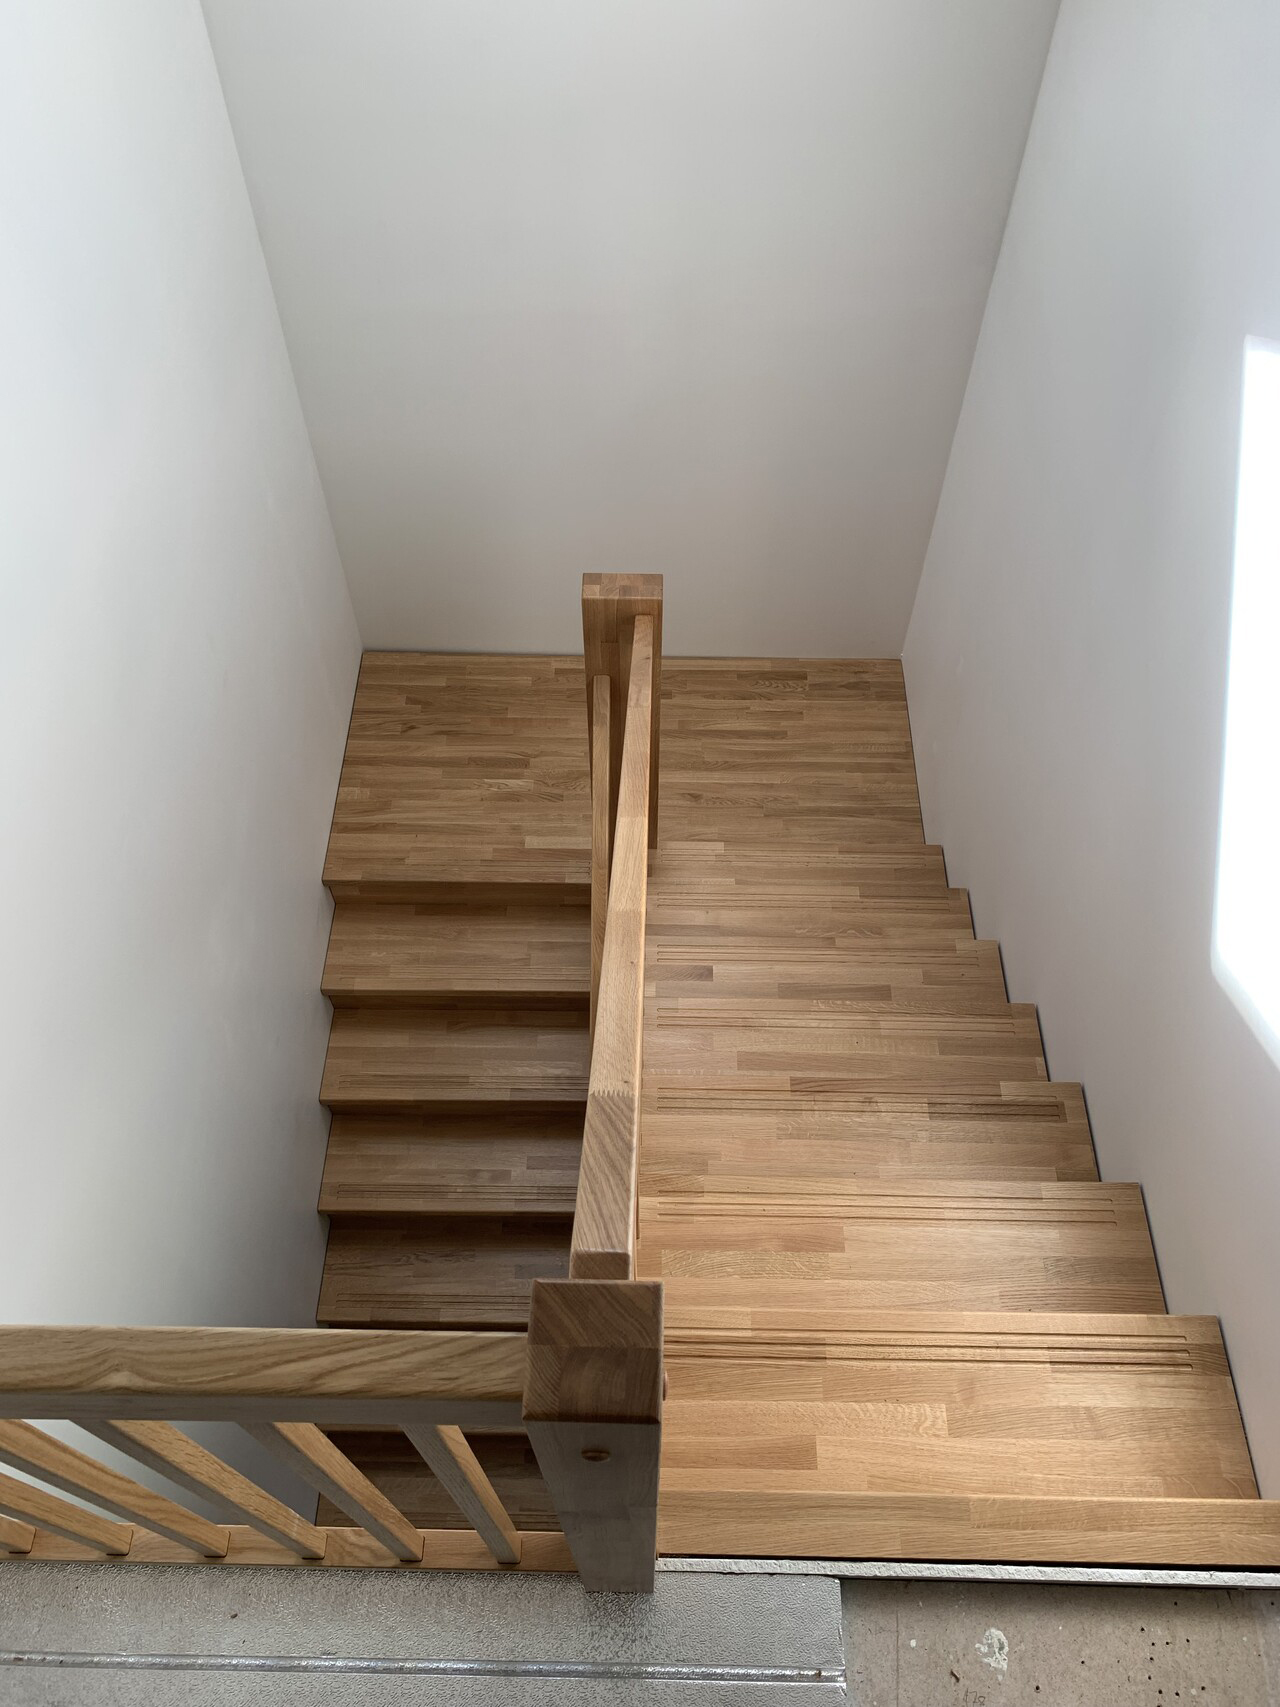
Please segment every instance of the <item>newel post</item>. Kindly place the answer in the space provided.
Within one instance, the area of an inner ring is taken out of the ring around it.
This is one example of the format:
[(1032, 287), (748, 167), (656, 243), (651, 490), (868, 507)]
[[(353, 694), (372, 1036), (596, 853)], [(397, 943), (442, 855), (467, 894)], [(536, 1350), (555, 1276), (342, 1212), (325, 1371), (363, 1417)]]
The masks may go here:
[(593, 1591), (651, 1592), (654, 1584), (662, 1397), (662, 1287), (660, 1282), (541, 1280), (533, 1283), (524, 1407), (524, 1424), (585, 1588)]

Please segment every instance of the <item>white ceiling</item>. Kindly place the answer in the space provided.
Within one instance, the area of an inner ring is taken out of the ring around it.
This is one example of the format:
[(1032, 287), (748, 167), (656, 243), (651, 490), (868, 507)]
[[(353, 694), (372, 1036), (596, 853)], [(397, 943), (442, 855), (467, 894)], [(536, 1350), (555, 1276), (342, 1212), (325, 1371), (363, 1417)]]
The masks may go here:
[(856, 655), (900, 652), (1058, 0), (204, 0), (212, 40), (366, 646), (510, 650), (578, 649), (576, 576), (586, 568), (666, 573), (669, 652)]

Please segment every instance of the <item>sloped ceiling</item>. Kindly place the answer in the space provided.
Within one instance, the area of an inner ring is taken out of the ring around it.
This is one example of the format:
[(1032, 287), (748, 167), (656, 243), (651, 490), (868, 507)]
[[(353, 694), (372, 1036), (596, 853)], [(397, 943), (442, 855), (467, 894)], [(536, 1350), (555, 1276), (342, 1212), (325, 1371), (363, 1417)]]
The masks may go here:
[(212, 42), (366, 646), (437, 649), (578, 650), (577, 575), (588, 568), (666, 573), (669, 652), (868, 655), (900, 652), (1051, 31), (1057, 0), (204, 0)]

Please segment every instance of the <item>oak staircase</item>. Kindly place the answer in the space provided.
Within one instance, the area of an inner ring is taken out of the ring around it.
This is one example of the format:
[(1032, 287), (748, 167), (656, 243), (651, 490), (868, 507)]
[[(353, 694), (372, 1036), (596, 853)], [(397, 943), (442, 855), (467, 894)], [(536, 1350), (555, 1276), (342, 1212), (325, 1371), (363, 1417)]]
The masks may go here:
[[(651, 859), (637, 1275), (665, 1285), (667, 1375), (659, 1539), (666, 1551), (816, 1555), (873, 1551), (958, 1557), (1161, 1559), (1237, 1545), (1231, 1520), (1257, 1492), (1216, 1323), (1167, 1315), (1139, 1186), (1099, 1181), (1081, 1087), (1050, 1082), (1034, 1008), (1008, 1001), (997, 944), (975, 939), (966, 892), (948, 886), (942, 851), (923, 842), (900, 669), (890, 662), (667, 661), (660, 778), (662, 833)], [(589, 958), (587, 773), (566, 747), (580, 721), (581, 678), (566, 660), (367, 656), (326, 873), (337, 903), (325, 988), (336, 1008), (324, 1097), (336, 1111), (321, 1206), (334, 1217), (320, 1319), (345, 1325), (519, 1325), (531, 1277), (565, 1274), (585, 1067)], [(421, 1521), (450, 1522), (427, 1467), (388, 1435), (346, 1443), (363, 1468)], [(555, 1521), (532, 1454), (509, 1435), (472, 1442), (520, 1523)]]
[[(1050, 1079), (1034, 1008), (1008, 1001), (997, 944), (975, 938), (967, 899), (923, 836), (901, 671), (896, 661), (662, 660), (658, 578), (588, 577), (584, 592), (585, 667), (578, 659), (365, 654), (324, 873), (336, 907), (322, 985), (335, 1010), (321, 1093), (333, 1120), (319, 1203), (330, 1227), (315, 1333), (0, 1328), (0, 1417), (69, 1416), (190, 1491), (214, 1492), (252, 1527), (218, 1531), (56, 1455), (20, 1421), (0, 1422), (0, 1458), (145, 1526), (136, 1538), (0, 1486), (0, 1546), (38, 1556), (213, 1557), (273, 1562), (579, 1569), (589, 1587), (647, 1587), (655, 1548), (673, 1554), (1247, 1567), (1280, 1564), (1280, 1505), (1259, 1496), (1217, 1321), (1168, 1315), (1139, 1185), (1099, 1179), (1081, 1086)], [(283, 1511), (215, 1460), (193, 1457), (174, 1420), (230, 1415), (322, 1490), (315, 1524)]]

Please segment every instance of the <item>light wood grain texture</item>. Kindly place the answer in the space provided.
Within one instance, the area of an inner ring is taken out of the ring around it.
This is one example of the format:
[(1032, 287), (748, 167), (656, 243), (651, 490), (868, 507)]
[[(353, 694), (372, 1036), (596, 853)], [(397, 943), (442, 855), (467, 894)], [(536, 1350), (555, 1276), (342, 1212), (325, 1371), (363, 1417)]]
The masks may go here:
[(590, 819), (581, 659), (367, 652), (362, 661), (324, 871), (325, 882), (336, 897), (414, 900), (457, 898), (460, 886), (485, 885), (490, 897), (555, 900), (571, 892), (584, 906), (589, 900)]
[[(997, 945), (974, 938), (966, 893), (949, 886), (940, 850), (924, 842), (900, 665), (888, 660), (679, 660), (665, 669), (660, 842), (649, 865), (639, 1176), (645, 1211), (635, 1255), (639, 1273), (666, 1277), (671, 1390), (661, 1492), (662, 1545), (692, 1551), (825, 1553), (1237, 1563), (1266, 1557), (1275, 1517), (1257, 1497), (1217, 1327), (1164, 1316), (1136, 1188), (1099, 1187), (1080, 1087), (1049, 1081), (1032, 1009), (1008, 1004)], [(454, 905), (459, 943), (467, 910), (585, 895), (590, 873), (590, 746), (581, 726), (591, 675), (567, 661), (403, 659), (367, 660), (329, 877), (340, 895)], [(456, 1237), (470, 1206), (486, 1207), (477, 1168), (450, 1158), (435, 1175), (461, 1212), (429, 1214), (432, 1175), (408, 1162), (413, 1212), (378, 1257), (366, 1246), (351, 1268), (367, 1277), (358, 1311), (380, 1295), (406, 1323), (410, 1310), (515, 1309), (538, 1269), (526, 1234), (537, 1213), (477, 1216), (472, 1248)], [(407, 1103), (370, 1102), (364, 1114), (431, 1124), (468, 1101), (491, 1119), (516, 1081), (503, 1048), (489, 1052), (495, 1089), (480, 1089), (486, 1066), (457, 1038), (418, 1049), (410, 1027)], [(419, 970), (397, 986), (411, 1000), (494, 998), (507, 951), (492, 938), (470, 980), (459, 956), (435, 993)], [(425, 1514), (440, 1510), (441, 1486), (383, 1433), (364, 1448)], [(517, 1449), (503, 1441), (475, 1452), (511, 1505)], [(502, 1192), (528, 1174), (510, 1148), (494, 1152), (493, 1187)], [(350, 1178), (379, 1205), (374, 1154)], [(611, 640), (619, 676), (631, 636), (615, 624)], [(508, 986), (536, 983), (529, 952)], [(622, 696), (609, 734), (620, 765)]]
[[(936, 896), (948, 887), (943, 849), (936, 845), (836, 852), (823, 846), (770, 849), (766, 847), (743, 848), (701, 840), (680, 840), (667, 833), (653, 856), (653, 872), (665, 890), (692, 895), (704, 890), (720, 895), (742, 887), (748, 890), (783, 885), (793, 897), (841, 895), (849, 899), (891, 899), (906, 896)], [(679, 675), (684, 667), (678, 660), (667, 666)]]
[(511, 1565), (520, 1562), (521, 1542), (510, 1517), (461, 1430), (447, 1426), (421, 1427), (410, 1425), (405, 1430), (407, 1437), (499, 1563)]
[[(163, 1538), (137, 1530), (127, 1555), (110, 1560), (114, 1564), (201, 1564), (225, 1566), (283, 1566), (309, 1570), (367, 1568), (403, 1570), (530, 1571), (574, 1572), (574, 1562), (563, 1534), (525, 1531), (521, 1536), (521, 1558), (514, 1567), (500, 1564), (474, 1531), (446, 1529), (418, 1531), (420, 1555), (407, 1561), (397, 1558), (363, 1529), (337, 1526), (326, 1527), (326, 1555), (320, 1560), (306, 1560), (247, 1526), (231, 1528), (227, 1555), (217, 1560), (196, 1560), (190, 1552)], [(103, 1563), (101, 1552), (38, 1530), (29, 1558), (37, 1560)]]
[(594, 1037), (606, 927), (613, 830), (610, 790), (611, 784), (611, 689), (608, 675), (590, 677), (591, 713), (590, 723), (592, 810), (590, 971), (590, 1030)]
[[(106, 1519), (48, 1493), (45, 1489), (0, 1473), (0, 1515), (20, 1530), (34, 1529), (34, 1538), (24, 1553), (37, 1556), (50, 1535), (88, 1550), (93, 1557), (102, 1554), (122, 1556), (129, 1552), (134, 1538), (133, 1525)], [(183, 1556), (190, 1562), (192, 1554), (184, 1547)]]
[[(772, 1491), (807, 1496), (857, 1492), (1058, 1496), (1255, 1498), (1257, 1492), (1218, 1328), (1212, 1319), (1109, 1313), (965, 1312), (857, 1309), (826, 1281), (780, 1288), (769, 1281), (667, 1281), (666, 1364), (670, 1386), (664, 1421), (663, 1491), (734, 1493), (744, 1513), (757, 1494)], [(736, 1551), (731, 1525), (703, 1539), (708, 1551)]]
[(873, 1307), (910, 1307), (992, 1310), (1162, 1311), (1164, 1302), (1140, 1192), (1136, 1185), (850, 1180), (809, 1181), (807, 1190), (774, 1177), (766, 1190), (687, 1195), (680, 1190), (641, 1200), (641, 1279), (768, 1281), (782, 1305), (793, 1282), (825, 1282), (831, 1299)]
[(0, 1551), (17, 1555), (29, 1553), (36, 1534), (33, 1524), (0, 1516)]
[(537, 1277), (565, 1277), (569, 1271), (569, 1224), (563, 1220), (549, 1221), (524, 1216), (507, 1218), (472, 1218), (464, 1222), (423, 1217), (374, 1225), (338, 1224), (331, 1226), (318, 1309), (318, 1320), (334, 1326), (475, 1328), (520, 1329), (527, 1323), (530, 1288)]
[(395, 1557), (406, 1562), (420, 1562), (424, 1545), (422, 1535), (316, 1426), (308, 1423), (281, 1422), (245, 1424), (247, 1432), (295, 1473), (347, 1513)]
[(84, 1420), (80, 1425), (97, 1439), (222, 1510), (232, 1521), (243, 1521), (304, 1558), (323, 1558), (326, 1539), (323, 1532), (167, 1422), (103, 1421)]
[(817, 1494), (757, 1491), (748, 1498), (712, 1489), (669, 1489), (663, 1486), (658, 1544), (664, 1554), (684, 1555), (719, 1538), (722, 1553), (736, 1556), (955, 1560), (1215, 1568), (1275, 1568), (1280, 1562), (1280, 1502), (1244, 1499), (1037, 1497), (1002, 1495), (928, 1495), (900, 1491), (869, 1493), (827, 1490)]
[(266, 1420), (282, 1415), (329, 1424), (386, 1422), (389, 1415), (416, 1421), (497, 1425), (518, 1420), (524, 1381), (525, 1345), (523, 1333), (356, 1332), (291, 1329), (48, 1327), (0, 1327), (0, 1415), (81, 1419)]
[(461, 1001), (493, 1005), (584, 1007), (589, 995), (589, 916), (586, 908), (566, 905), (499, 905), (475, 903), (379, 903), (341, 900), (335, 908), (322, 985), (335, 1007), (456, 1005)]
[(658, 1469), (662, 1427), (662, 1287), (640, 1282), (538, 1282), (531, 1311), (524, 1422), (582, 1579), (587, 1589), (645, 1593), (652, 1590), (656, 1544)]
[(573, 1109), (531, 1114), (499, 1110), (478, 1115), (448, 1111), (423, 1115), (337, 1115), (333, 1118), (318, 1208), (324, 1213), (341, 1218), (428, 1216), (573, 1216), (582, 1138), (582, 1116)]
[(586, 1013), (539, 1012), (532, 1016), (503, 1010), (390, 1008), (335, 1010), (320, 1098), (332, 1110), (344, 1112), (411, 1112), (443, 1104), (466, 1107), (495, 1105), (545, 1109), (586, 1102), (589, 1042)]
[(1000, 1015), (908, 1014), (881, 1011), (809, 1012), (783, 1016), (772, 1012), (751, 1023), (733, 1011), (724, 1014), (701, 1007), (650, 1028), (655, 1083), (681, 1082), (724, 1083), (733, 1077), (744, 1095), (773, 1088), (803, 1092), (809, 1083), (825, 1090), (866, 1086), (873, 1091), (906, 1084), (913, 1092), (971, 1087), (991, 1097), (1000, 1096), (1002, 1087), (1018, 1080), (1048, 1079), (1034, 1009), (1009, 1007)]
[(760, 949), (773, 941), (815, 947), (854, 947), (866, 941), (884, 941), (908, 946), (931, 947), (932, 941), (966, 943), (974, 939), (966, 890), (943, 890), (933, 897), (913, 896), (880, 901), (826, 896), (802, 892), (796, 897), (782, 887), (750, 891), (740, 887), (719, 895), (703, 890), (692, 894), (655, 892), (651, 915), (655, 929), (667, 943), (743, 940)]
[[(1094, 1557), (1107, 1558), (1107, 1524), (1116, 1523), (1115, 1559), (1162, 1546), (1168, 1527), (1154, 1509), (1193, 1496), (1257, 1505), (1240, 1419), (1214, 1323), (1169, 1322), (1162, 1303), (1138, 1189), (1099, 1185), (1080, 1087), (1048, 1082), (1033, 1010), (1007, 1003), (997, 946), (973, 939), (967, 904), (921, 836), (905, 707), (896, 666), (702, 661), (669, 667), (662, 794), (664, 835), (651, 869), (638, 1274), (665, 1278), (669, 1379), (660, 1510), (664, 1549), (987, 1558), (1069, 1557), (1083, 1527)], [(1063, 1522), (1077, 1537), (1045, 1542), (1043, 1513), (982, 1518), (986, 1499), (1138, 1495), (1151, 1501), (1136, 1513), (1102, 1509)], [(1196, 1533), (1226, 1557), (1238, 1540), (1226, 1515), (1215, 1531), (1190, 1516), (1172, 1546), (1193, 1557)]]
[(805, 1181), (837, 1182), (859, 1178), (997, 1181), (1096, 1179), (1097, 1171), (1087, 1118), (1078, 1085), (1014, 1085), (997, 1098), (951, 1095), (934, 1098), (908, 1092), (867, 1096), (777, 1093), (735, 1095), (733, 1089), (687, 1088), (676, 1082), (650, 1088), (644, 1108), (641, 1165), (641, 1194), (677, 1191), (695, 1197), (725, 1189), (767, 1195)]
[(22, 1420), (0, 1421), (0, 1460), (78, 1499), (85, 1499), (130, 1523), (136, 1523), (210, 1558), (225, 1555), (229, 1539), (226, 1528), (207, 1520), (113, 1470), (71, 1446)]
[(667, 662), (661, 782), (662, 837), (654, 884), (655, 902), (663, 889), (661, 861), (664, 851), (690, 844), (717, 845), (735, 859), (758, 850), (772, 858), (853, 855), (884, 849), (897, 853), (924, 848), (901, 666), (894, 660), (697, 659)]
[(950, 938), (939, 943), (880, 941), (864, 938), (842, 948), (779, 943), (679, 943), (652, 936), (649, 947), (648, 975), (656, 1000), (653, 1014), (658, 1023), (680, 1012), (684, 1004), (713, 998), (733, 1003), (747, 1012), (773, 1002), (785, 1006), (805, 1002), (837, 1010), (840, 1006), (885, 1007), (898, 1012), (1000, 1013), (1008, 1003), (997, 944)]
[[(584, 574), (582, 584), (582, 599), (585, 679), (590, 684), (603, 674), (610, 682), (610, 791), (611, 817), (615, 820), (620, 796), (625, 713), (629, 704), (633, 641), (637, 623), (646, 622), (653, 662), (648, 746), (652, 764), (649, 782), (647, 823), (651, 846), (657, 843), (662, 647), (663, 579), (662, 575)], [(594, 743), (594, 688), (588, 687), (589, 732)]]
[(651, 714), (654, 662), (652, 618), (641, 615), (635, 619), (619, 792), (600, 986), (592, 1048), (581, 1167), (570, 1263), (571, 1276), (581, 1279), (629, 1279), (633, 1275), (641, 1086), (647, 887)]

